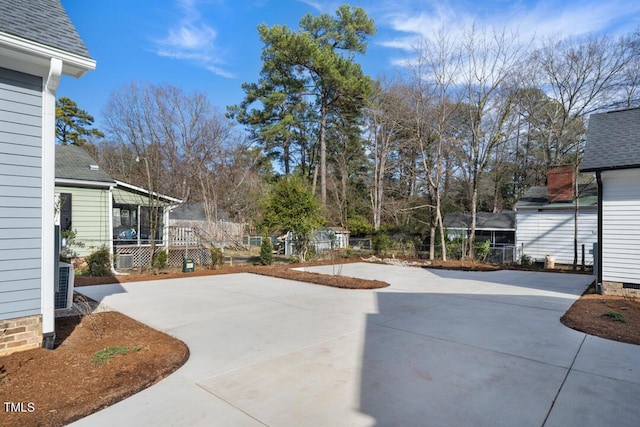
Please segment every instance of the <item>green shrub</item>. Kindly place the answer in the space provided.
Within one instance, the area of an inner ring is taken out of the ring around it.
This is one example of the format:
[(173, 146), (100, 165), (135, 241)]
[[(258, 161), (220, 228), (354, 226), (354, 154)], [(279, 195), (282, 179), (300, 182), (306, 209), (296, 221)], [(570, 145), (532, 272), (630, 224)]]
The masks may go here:
[(373, 226), (370, 222), (365, 216), (359, 215), (350, 216), (347, 220), (347, 226), (352, 236), (356, 237), (370, 235), (373, 231)]
[(521, 266), (529, 268), (527, 267), (529, 267), (533, 266), (534, 262), (534, 260), (529, 256), (525, 254), (522, 254), (520, 262)]
[(390, 237), (385, 233), (378, 233), (373, 237), (372, 242), (373, 249), (375, 254), (379, 255), (383, 255), (392, 248), (394, 243)]
[(463, 243), (460, 239), (456, 239), (454, 240), (446, 243), (447, 255), (448, 259), (461, 259), (462, 257), (462, 249)]
[(111, 276), (111, 266), (110, 261), (111, 257), (110, 252), (108, 248), (104, 246), (102, 247), (86, 257), (87, 266), (85, 271), (88, 276)]
[(612, 310), (605, 312), (605, 313), (601, 316), (610, 318), (615, 321), (623, 323), (627, 323), (627, 321), (623, 314), (617, 311)]
[(211, 259), (210, 269), (218, 269), (222, 267), (224, 259), (223, 254), (221, 249), (212, 246), (210, 249), (210, 253)]
[(475, 259), (481, 262), (485, 261), (489, 253), (490, 249), (490, 243), (488, 240), (481, 242), (474, 242), (474, 251)]
[(110, 360), (119, 355), (125, 355), (132, 351), (139, 351), (143, 348), (138, 345), (130, 347), (124, 346), (112, 346), (96, 352), (92, 360), (92, 365), (99, 366), (108, 363)]
[(259, 263), (262, 265), (271, 265), (273, 262), (273, 249), (270, 236), (263, 236), (262, 239), (260, 254)]
[(166, 267), (168, 262), (168, 255), (166, 251), (162, 249), (161, 249), (157, 251), (153, 254), (151, 266), (152, 264), (152, 268), (160, 270)]
[(291, 263), (296, 264), (301, 262), (300, 258), (296, 255), (293, 255), (288, 258), (288, 262)]

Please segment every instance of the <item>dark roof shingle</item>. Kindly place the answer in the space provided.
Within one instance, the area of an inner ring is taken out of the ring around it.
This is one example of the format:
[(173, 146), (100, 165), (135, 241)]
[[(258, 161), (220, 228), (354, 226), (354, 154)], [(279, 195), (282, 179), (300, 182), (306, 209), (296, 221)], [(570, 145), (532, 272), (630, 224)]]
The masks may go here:
[(640, 167), (640, 108), (636, 108), (591, 115), (587, 131), (585, 152), (582, 164), (582, 171), (588, 171), (630, 168)]
[(108, 174), (98, 167), (94, 159), (85, 151), (82, 148), (71, 145), (56, 145), (55, 150), (55, 179), (68, 179), (86, 181), (116, 183)]
[(90, 59), (90, 54), (59, 0), (0, 0), (0, 31), (9, 34), (84, 57)]
[[(505, 211), (503, 212), (494, 213), (486, 212), (477, 212), (476, 219), (476, 230), (515, 230), (515, 212), (509, 211)], [(467, 213), (451, 213), (446, 215), (443, 221), (445, 228), (460, 229), (466, 229), (470, 227), (471, 223), (471, 214)]]
[[(515, 206), (516, 209), (525, 208), (556, 209), (563, 209), (575, 207), (575, 201), (563, 202), (551, 202), (549, 199), (549, 194), (547, 186), (534, 186), (529, 188), (517, 202)], [(598, 188), (595, 182), (591, 181), (587, 183), (578, 185), (579, 203), (579, 207), (597, 207), (597, 202)]]

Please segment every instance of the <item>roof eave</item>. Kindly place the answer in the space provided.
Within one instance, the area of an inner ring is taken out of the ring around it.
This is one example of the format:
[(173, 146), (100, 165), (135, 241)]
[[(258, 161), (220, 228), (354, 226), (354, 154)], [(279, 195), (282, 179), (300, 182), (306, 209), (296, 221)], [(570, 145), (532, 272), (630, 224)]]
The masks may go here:
[(100, 181), (82, 180), (66, 178), (55, 178), (55, 185), (66, 186), (91, 187), (110, 188), (116, 185), (116, 181)]
[(34, 65), (40, 67), (48, 67), (51, 58), (56, 58), (61, 60), (63, 64), (62, 72), (66, 75), (70, 75), (78, 78), (83, 76), (88, 71), (96, 69), (96, 61), (92, 59), (35, 42), (6, 33), (0, 31), (0, 54), (18, 61)]
[(619, 170), (636, 169), (640, 168), (640, 164), (630, 164), (632, 165), (610, 166), (600, 167), (596, 167), (584, 168), (580, 170), (583, 172), (599, 172), (611, 170)]
[[(114, 180), (117, 186), (126, 188), (130, 190), (144, 194), (148, 196), (150, 193), (148, 190), (119, 180)], [(153, 192), (153, 195), (157, 197), (166, 201), (173, 202), (178, 204), (182, 204), (182, 200), (169, 196)]]

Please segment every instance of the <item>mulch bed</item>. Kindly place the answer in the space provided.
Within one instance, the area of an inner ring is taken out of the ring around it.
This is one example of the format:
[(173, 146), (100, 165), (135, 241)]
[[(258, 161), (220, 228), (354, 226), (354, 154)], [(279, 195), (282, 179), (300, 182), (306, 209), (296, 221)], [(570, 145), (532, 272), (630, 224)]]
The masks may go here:
[(348, 289), (375, 289), (389, 287), (388, 283), (383, 281), (362, 279), (344, 276), (338, 274), (334, 275), (324, 274), (294, 270), (288, 268), (272, 267), (257, 267), (252, 272), (258, 274), (273, 277), (310, 283), (326, 286)]
[[(189, 356), (189, 350), (183, 342), (116, 312), (102, 312), (83, 317), (56, 318), (56, 346), (55, 350), (35, 349), (0, 357), (0, 402), (22, 402), (24, 412), (6, 412), (3, 407), (0, 423), (3, 427), (16, 426), (62, 426), (111, 405), (132, 395), (164, 378), (184, 364)], [(92, 361), (96, 352), (112, 346), (127, 346), (130, 350), (128, 354), (116, 356), (103, 365), (95, 366)]]
[[(614, 296), (605, 296), (594, 293), (592, 285), (582, 297), (578, 299), (560, 320), (566, 326), (591, 335), (622, 342), (640, 345), (640, 300), (626, 297)], [(618, 321), (610, 313), (617, 313), (621, 316)]]
[[(299, 264), (290, 264), (275, 266), (263, 266), (243, 265), (214, 269), (200, 268), (193, 272), (184, 273), (176, 269), (170, 269), (157, 273), (132, 271), (130, 274), (105, 277), (90, 277), (76, 276), (75, 281), (75, 286), (81, 286), (130, 282), (207, 276), (216, 275), (242, 273), (251, 273), (327, 286), (350, 289), (376, 289), (390, 286), (386, 282), (348, 277), (338, 275), (330, 275), (299, 271), (292, 268), (335, 264), (337, 260), (328, 260)], [(339, 264), (362, 262), (362, 258), (338, 259)]]

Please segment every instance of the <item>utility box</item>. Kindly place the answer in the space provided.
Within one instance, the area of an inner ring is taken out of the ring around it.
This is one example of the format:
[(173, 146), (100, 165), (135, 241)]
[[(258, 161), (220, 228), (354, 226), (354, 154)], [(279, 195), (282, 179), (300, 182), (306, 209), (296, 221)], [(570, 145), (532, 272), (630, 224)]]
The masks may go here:
[(192, 258), (184, 258), (183, 261), (183, 265), (182, 272), (193, 272), (195, 269), (195, 264)]

